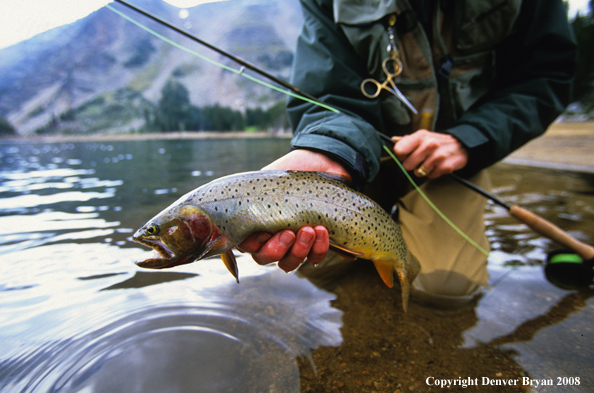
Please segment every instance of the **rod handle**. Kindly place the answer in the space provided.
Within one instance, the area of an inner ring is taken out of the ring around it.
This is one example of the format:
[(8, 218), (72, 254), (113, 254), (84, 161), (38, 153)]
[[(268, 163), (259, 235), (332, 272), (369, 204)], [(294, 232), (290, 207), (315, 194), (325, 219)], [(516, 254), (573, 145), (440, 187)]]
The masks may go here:
[(594, 247), (584, 243), (576, 239), (552, 223), (537, 215), (517, 205), (510, 205), (509, 214), (518, 220), (527, 225), (536, 232), (576, 252), (582, 259), (587, 260), (594, 258)]

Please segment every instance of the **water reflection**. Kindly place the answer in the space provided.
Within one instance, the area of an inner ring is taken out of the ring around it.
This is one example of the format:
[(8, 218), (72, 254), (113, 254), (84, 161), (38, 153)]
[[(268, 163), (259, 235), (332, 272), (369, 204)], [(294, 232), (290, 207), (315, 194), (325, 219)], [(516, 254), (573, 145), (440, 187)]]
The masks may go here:
[(340, 344), (341, 313), (328, 305), (336, 296), (316, 288), (306, 280), (272, 269), (260, 268), (247, 258), (238, 258), (243, 280), (238, 286), (219, 260), (208, 260), (196, 265), (194, 272), (136, 272), (130, 262), (147, 254), (139, 249), (123, 249), (103, 244), (61, 244), (10, 253), (11, 270), (2, 273), (4, 285), (0, 290), (0, 300), (3, 350), (0, 371), (0, 387), (6, 391), (91, 391), (98, 392), (131, 391), (155, 392), (170, 391), (192, 391), (198, 385), (201, 391), (230, 391), (244, 385), (250, 391), (297, 391), (299, 376), (295, 357), (308, 356), (310, 348)]
[[(261, 268), (248, 258), (238, 258), (243, 281), (238, 286), (218, 259), (164, 272), (139, 271), (132, 261), (144, 259), (148, 253), (130, 240), (131, 232), (150, 216), (187, 191), (217, 176), (261, 167), (287, 150), (287, 141), (148, 141), (144, 142), (0, 145), (0, 253), (4, 259), (0, 267), (0, 390), (8, 392), (82, 391), (87, 392), (138, 391), (148, 392), (227, 391), (297, 391), (299, 387), (296, 357), (308, 357), (310, 348), (341, 343), (341, 312), (329, 306), (336, 296), (317, 288), (307, 281), (274, 269)], [(257, 145), (259, 161), (246, 155)]]

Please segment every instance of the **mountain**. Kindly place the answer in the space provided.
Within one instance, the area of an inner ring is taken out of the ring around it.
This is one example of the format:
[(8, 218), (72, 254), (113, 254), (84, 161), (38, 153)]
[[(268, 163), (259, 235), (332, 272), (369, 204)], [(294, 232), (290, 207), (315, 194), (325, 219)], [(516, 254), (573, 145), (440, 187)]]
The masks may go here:
[[(76, 22), (49, 31), (0, 51), (0, 116), (5, 118), (23, 135), (30, 135), (42, 128), (60, 123), (61, 129), (73, 133), (106, 132), (122, 132), (140, 128), (146, 122), (146, 113), (161, 99), (161, 92), (166, 83), (173, 79), (188, 90), (191, 104), (200, 107), (218, 104), (244, 113), (246, 109), (267, 108), (284, 99), (282, 95), (177, 48), (149, 33), (107, 8), (103, 8)], [(296, 40), (302, 21), (298, 0), (235, 0), (204, 4), (183, 11), (159, 0), (136, 0), (134, 4), (206, 41), (283, 79), (288, 80)], [(113, 7), (167, 38), (211, 59), (236, 69), (240, 66), (216, 53), (149, 19), (116, 3), (110, 3)]]

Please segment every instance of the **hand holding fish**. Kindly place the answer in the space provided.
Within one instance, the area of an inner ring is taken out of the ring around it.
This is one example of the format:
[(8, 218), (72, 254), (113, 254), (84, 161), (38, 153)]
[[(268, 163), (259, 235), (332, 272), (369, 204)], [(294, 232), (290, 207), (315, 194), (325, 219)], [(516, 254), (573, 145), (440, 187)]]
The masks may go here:
[(293, 170), (306, 171), (325, 172), (345, 177), (349, 182), (353, 180), (350, 174), (342, 165), (323, 154), (308, 150), (298, 149), (299, 150), (294, 150), (283, 156), (261, 169), (264, 170)]
[(253, 235), (244, 240), (238, 247), (241, 251), (251, 253), (254, 260), (259, 264), (264, 265), (278, 261), (278, 266), (286, 272), (294, 271), (307, 257), (307, 261), (315, 265), (319, 264), (326, 255), (329, 248), (329, 237), (327, 229), (321, 225), (314, 228), (307, 226), (299, 229), (297, 234), (289, 230), (284, 230), (273, 235), (265, 232), (261, 232)]
[[(310, 227), (306, 226), (295, 232), (286, 230), (273, 234), (262, 232), (254, 234), (245, 239), (238, 247), (241, 251), (250, 253), (256, 262), (263, 265), (278, 261), (278, 267), (287, 272), (293, 271), (303, 262), (306, 257), (309, 262), (315, 265), (319, 264), (326, 255), (329, 248), (329, 238), (328, 231), (322, 226)], [(294, 150), (263, 168), (263, 170), (296, 170), (326, 172), (338, 174), (351, 180), (351, 176), (341, 165), (322, 154), (306, 150)]]
[(219, 254), (225, 265), (239, 283), (239, 273), (236, 260), (232, 250), (251, 236), (255, 236), (257, 258), (260, 263), (281, 259), (286, 270), (296, 267), (307, 256), (316, 264), (329, 249), (350, 260), (365, 259), (372, 261), (386, 285), (393, 288), (396, 275), (401, 284), (403, 306), (405, 311), (411, 282), (418, 273), (418, 263), (412, 258), (404, 242), (401, 229), (385, 210), (366, 196), (350, 188), (341, 181), (319, 172), (287, 170), (264, 170), (230, 175), (216, 179), (186, 194), (151, 219), (135, 232), (133, 240), (154, 249), (155, 253), (147, 259), (136, 262), (139, 267), (157, 269), (168, 268), (189, 263)]
[(468, 162), (468, 154), (464, 146), (452, 135), (433, 132), (425, 130), (419, 130), (414, 133), (403, 137), (392, 137), (397, 142), (394, 148), (394, 153), (402, 163), (405, 169), (410, 171), (414, 170), (417, 177), (422, 177), (426, 176), (431, 179), (437, 178), (443, 175), (448, 174), (465, 167)]

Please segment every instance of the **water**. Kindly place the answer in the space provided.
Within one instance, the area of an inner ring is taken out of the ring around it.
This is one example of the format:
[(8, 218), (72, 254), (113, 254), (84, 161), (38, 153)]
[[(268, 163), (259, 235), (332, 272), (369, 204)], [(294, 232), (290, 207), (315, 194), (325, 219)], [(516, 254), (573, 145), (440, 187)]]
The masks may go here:
[(298, 391), (300, 380), (295, 357), (308, 356), (310, 348), (339, 344), (341, 312), (329, 306), (335, 295), (316, 288), (309, 281), (285, 274), (275, 267), (260, 267), (248, 258), (238, 258), (242, 284), (237, 285), (218, 258), (163, 272), (142, 271), (132, 263), (151, 253), (131, 241), (130, 236), (137, 227), (182, 194), (217, 177), (236, 172), (257, 169), (288, 151), (288, 140), (205, 140), (201, 141), (153, 141), (108, 143), (0, 144), (1, 239), (0, 292), (0, 391), (171, 392)]
[[(218, 177), (232, 173), (258, 169), (288, 151), (288, 141), (281, 139), (164, 140), (62, 143), (0, 143), (0, 330), (0, 392), (44, 392), (51, 391), (78, 392), (299, 391), (299, 373), (295, 358), (308, 357), (312, 348), (341, 345), (341, 312), (330, 304), (337, 296), (313, 286), (309, 281), (284, 273), (274, 266), (261, 267), (246, 257), (239, 257), (240, 286), (217, 258), (164, 271), (145, 271), (132, 264), (151, 253), (129, 239), (134, 231), (157, 212), (188, 191)], [(464, 346), (473, 347), (485, 341), (518, 351), (517, 361), (533, 377), (581, 376), (586, 381), (594, 362), (592, 331), (594, 308), (592, 296), (563, 291), (547, 283), (542, 274), (542, 262), (555, 245), (511, 219), (504, 210), (491, 204), (485, 216), (493, 249), (490, 259), (491, 287), (476, 308), (477, 322), (464, 332)], [(509, 202), (518, 203), (555, 223), (591, 245), (594, 225), (594, 176), (590, 175), (499, 164), (492, 172), (496, 194)]]
[[(503, 208), (490, 204), (485, 216), (492, 248), (489, 260), (490, 283), (491, 287), (476, 308), (478, 323), (464, 332), (465, 346), (471, 347), (487, 343), (516, 353), (515, 359), (532, 378), (553, 380), (555, 386), (540, 387), (537, 391), (552, 392), (589, 392), (594, 381), (592, 372), (594, 362), (594, 290), (567, 291), (556, 288), (547, 281), (542, 268), (548, 252), (562, 248), (553, 242), (534, 233), (526, 226), (511, 218)], [(495, 193), (506, 202), (524, 207), (553, 223), (585, 243), (594, 245), (594, 173), (581, 173), (558, 170), (499, 164), (491, 170)], [(563, 385), (563, 378), (581, 377), (581, 385)], [(562, 385), (556, 385), (559, 377)]]

